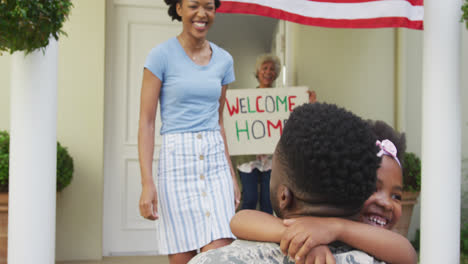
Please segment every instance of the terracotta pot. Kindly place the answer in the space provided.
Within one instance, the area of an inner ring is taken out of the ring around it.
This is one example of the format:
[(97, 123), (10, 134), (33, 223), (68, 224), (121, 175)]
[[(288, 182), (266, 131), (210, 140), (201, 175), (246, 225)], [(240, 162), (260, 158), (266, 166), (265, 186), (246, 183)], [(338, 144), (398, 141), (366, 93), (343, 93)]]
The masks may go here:
[(395, 226), (393, 229), (395, 231), (406, 237), (408, 233), (409, 226), (411, 221), (412, 214), (414, 205), (415, 205), (419, 196), (419, 192), (403, 192), (401, 205), (402, 203), (402, 215), (399, 221)]
[(0, 263), (7, 263), (7, 252), (8, 232), (8, 193), (0, 193)]

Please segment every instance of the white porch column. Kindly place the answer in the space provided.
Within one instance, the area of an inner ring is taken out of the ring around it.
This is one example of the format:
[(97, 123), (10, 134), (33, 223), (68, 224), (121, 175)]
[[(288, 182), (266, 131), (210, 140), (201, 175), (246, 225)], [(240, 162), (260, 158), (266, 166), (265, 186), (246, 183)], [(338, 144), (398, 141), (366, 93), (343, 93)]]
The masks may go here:
[(425, 10), (423, 52), (423, 92), (422, 149), (421, 231), (421, 258), (420, 263), (428, 264), (435, 263), (459, 263), (460, 207), (461, 131), (460, 82), (460, 32), (461, 0), (424, 0)]
[(11, 124), (10, 147), (9, 196), (8, 259), (8, 264), (22, 264), (26, 263), (55, 264), (55, 227), (56, 193), (56, 126), (57, 104), (57, 74), (58, 44), (52, 37), (45, 53), (38, 50), (24, 57), (24, 52), (17, 52), (12, 56), (11, 95)]

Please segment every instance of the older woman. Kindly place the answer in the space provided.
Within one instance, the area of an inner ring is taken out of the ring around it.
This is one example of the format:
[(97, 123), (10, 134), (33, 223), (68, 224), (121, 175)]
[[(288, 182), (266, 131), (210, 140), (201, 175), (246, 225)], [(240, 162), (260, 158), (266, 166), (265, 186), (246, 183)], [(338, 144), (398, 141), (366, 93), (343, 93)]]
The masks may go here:
[[(271, 206), (269, 190), (269, 186), (271, 170), (272, 155), (258, 155), (256, 156), (248, 156), (238, 157), (235, 159), (237, 164), (241, 163), (237, 168), (242, 182), (243, 198), (242, 209), (256, 209), (260, 192), (260, 210), (264, 212), (272, 214), (273, 211)], [(262, 54), (258, 56), (256, 61), (255, 76), (258, 82), (257, 88), (272, 88), (274, 82), (280, 74), (281, 70), (281, 63), (279, 58), (273, 54)], [(316, 102), (316, 95), (314, 91), (308, 91), (310, 103)]]
[[(250, 160), (237, 166), (238, 171), (242, 182), (243, 198), (242, 209), (256, 209), (258, 201), (258, 190), (260, 189), (260, 210), (272, 214), (273, 211), (271, 205), (269, 193), (269, 186), (272, 156), (270, 155), (258, 155), (255, 157), (241, 157), (236, 159), (237, 163), (243, 159), (245, 160), (249, 158)], [(279, 75), (281, 70), (281, 63), (278, 57), (272, 54), (263, 54), (257, 57), (255, 76), (258, 80), (258, 84), (257, 88), (271, 88)]]

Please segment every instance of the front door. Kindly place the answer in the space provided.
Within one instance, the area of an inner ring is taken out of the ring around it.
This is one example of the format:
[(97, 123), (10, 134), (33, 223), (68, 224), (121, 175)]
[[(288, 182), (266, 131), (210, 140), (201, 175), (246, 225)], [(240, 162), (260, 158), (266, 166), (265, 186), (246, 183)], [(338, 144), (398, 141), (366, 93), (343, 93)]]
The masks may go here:
[[(104, 204), (103, 227), (103, 256), (132, 255), (147, 255), (157, 253), (158, 247), (156, 236), (159, 223), (143, 219), (139, 214), (138, 205), (141, 188), (137, 143), (139, 111), (140, 90), (144, 63), (149, 51), (156, 45), (165, 41), (181, 32), (181, 24), (177, 22), (172, 22), (167, 14), (167, 7), (163, 1), (145, 0), (107, 0), (106, 72), (104, 152)], [(159, 135), (160, 120), (158, 111), (155, 141), (155, 154), (153, 166), (153, 172), (157, 171), (157, 163), (161, 139)]]

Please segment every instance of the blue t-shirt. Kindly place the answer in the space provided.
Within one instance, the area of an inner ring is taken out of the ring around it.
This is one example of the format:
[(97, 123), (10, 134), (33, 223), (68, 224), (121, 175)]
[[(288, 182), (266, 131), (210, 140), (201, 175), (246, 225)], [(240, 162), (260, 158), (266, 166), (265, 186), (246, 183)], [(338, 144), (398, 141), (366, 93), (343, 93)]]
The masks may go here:
[(193, 132), (211, 130), (219, 130), (219, 100), (223, 85), (229, 84), (235, 80), (232, 56), (226, 51), (214, 44), (210, 42), (212, 53), (211, 59), (208, 65), (202, 66), (198, 65), (191, 60), (182, 47), (176, 37), (174, 37), (152, 49), (147, 58), (144, 66), (162, 81), (162, 85), (160, 95), (160, 101), (162, 125), (160, 134), (172, 133)]

